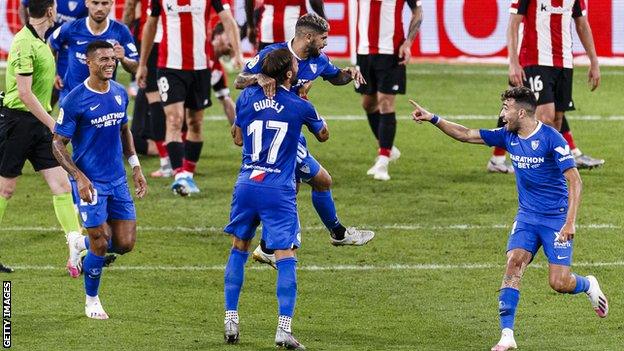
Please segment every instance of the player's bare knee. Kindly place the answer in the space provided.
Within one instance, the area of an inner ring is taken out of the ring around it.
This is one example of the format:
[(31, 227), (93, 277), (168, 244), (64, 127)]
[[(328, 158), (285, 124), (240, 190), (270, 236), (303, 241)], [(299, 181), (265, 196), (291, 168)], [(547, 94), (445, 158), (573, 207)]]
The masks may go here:
[(15, 187), (5, 186), (0, 186), (0, 197), (2, 197), (8, 200), (9, 199), (12, 197), (15, 191)]
[(569, 277), (565, 276), (558, 275), (554, 276), (550, 276), (549, 279), (549, 284), (554, 291), (561, 293), (565, 293), (569, 292)]
[(364, 96), (362, 100), (362, 106), (366, 113), (372, 113), (376, 112), (379, 108), (378, 106), (377, 99), (373, 97), (370, 97)]
[(115, 245), (115, 253), (122, 255), (131, 252), (133, 249), (135, 244), (135, 240), (134, 238), (130, 238), (130, 239), (123, 240)]
[(527, 260), (527, 256), (521, 253), (512, 253), (508, 256), (507, 263), (507, 271), (521, 274), (526, 264)]
[(251, 241), (247, 240), (243, 240), (233, 236), (232, 245), (233, 248), (237, 250), (246, 252), (248, 251), (251, 244)]
[(331, 176), (328, 172), (323, 169), (314, 177), (313, 177), (310, 183), (314, 191), (320, 192), (325, 191), (329, 191), (331, 188), (332, 184), (332, 180)]

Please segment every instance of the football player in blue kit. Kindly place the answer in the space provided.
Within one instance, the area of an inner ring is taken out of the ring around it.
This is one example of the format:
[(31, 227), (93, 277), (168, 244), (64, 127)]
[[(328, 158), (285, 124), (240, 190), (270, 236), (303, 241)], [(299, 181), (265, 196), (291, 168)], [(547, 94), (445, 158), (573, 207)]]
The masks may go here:
[[(267, 97), (272, 98), (276, 91), (276, 85), (275, 80), (261, 73), (263, 63), (268, 53), (280, 49), (287, 49), (297, 58), (298, 66), (297, 81), (290, 89), (305, 99), (312, 83), (316, 78), (321, 77), (334, 85), (344, 85), (354, 80), (360, 83), (364, 83), (361, 75), (358, 70), (353, 67), (349, 67), (342, 70), (332, 64), (328, 57), (320, 51), (326, 44), (329, 28), (327, 21), (318, 15), (312, 14), (306, 14), (297, 21), (294, 38), (290, 41), (267, 46), (245, 65), (242, 73), (236, 78), (235, 85), (238, 90), (256, 84), (261, 86)], [(298, 146), (296, 175), (298, 180), (308, 183), (312, 188), (312, 202), (319, 216), (331, 235), (331, 243), (336, 246), (347, 245), (364, 245), (374, 238), (374, 232), (367, 230), (359, 230), (354, 227), (344, 227), (338, 219), (334, 202), (331, 191), (332, 180), (330, 175), (308, 151), (306, 145), (306, 141), (302, 133)], [(253, 258), (260, 262), (269, 264), (274, 267), (275, 258), (271, 250), (267, 248), (265, 242), (261, 241), (260, 246), (253, 252)]]
[[(134, 203), (128, 187), (122, 158), (127, 158), (132, 169), (136, 195), (139, 199), (146, 195), (147, 185), (135, 151), (126, 113), (128, 97), (124, 87), (112, 80), (117, 61), (113, 45), (105, 41), (93, 41), (87, 46), (86, 59), (90, 74), (88, 78), (69, 93), (61, 105), (53, 139), (53, 152), (60, 164), (69, 173), (76, 204), (89, 238), (78, 235), (68, 239), (76, 254), (74, 259), (78, 259), (78, 253), (85, 249), (89, 250), (84, 260), (83, 267), (86, 296), (85, 313), (90, 319), (109, 319), (98, 298), (99, 283), (107, 251), (122, 254), (132, 251), (136, 237), (136, 217)], [(66, 146), (71, 140), (73, 152), (71, 158)]]
[(59, 102), (63, 100), (74, 88), (82, 83), (89, 75), (89, 70), (86, 64), (86, 50), (89, 43), (95, 40), (101, 40), (106, 41), (114, 45), (115, 55), (125, 70), (130, 73), (135, 73), (138, 66), (138, 52), (132, 36), (128, 28), (122, 23), (108, 18), (113, 4), (113, 0), (86, 0), (86, 6), (88, 10), (88, 16), (63, 25), (55, 30), (49, 38), (51, 47), (58, 52), (66, 48), (68, 59), (66, 72), (55, 84), (57, 88), (61, 90)]
[(279, 315), (275, 341), (277, 346), (301, 350), (306, 349), (292, 336), (291, 325), (297, 293), (296, 264), (295, 250), (300, 246), (300, 229), (297, 212), (295, 168), (301, 130), (304, 125), (323, 143), (330, 137), (325, 121), (320, 118), (311, 103), (300, 97), (290, 89), (297, 82), (297, 61), (288, 49), (277, 49), (267, 54), (262, 64), (262, 73), (276, 80), (277, 88), (271, 100), (266, 96), (261, 86), (257, 85), (246, 88), (239, 97), (236, 104), (237, 117), (232, 132), (235, 144), (242, 146), (242, 163), (233, 194), (230, 222), (223, 231), (232, 235), (232, 246), (225, 271), (225, 340), (229, 343), (236, 343), (239, 339), (238, 302), (244, 279), (244, 267), (249, 255), (248, 251), (258, 225), (262, 222), (262, 235), (267, 247), (275, 252), (277, 272), (277, 295)]
[(450, 137), (463, 142), (501, 147), (508, 151), (514, 168), (518, 192), (519, 208), (509, 236), (507, 247), (507, 262), (499, 297), (499, 309), (501, 338), (491, 351), (503, 351), (517, 348), (513, 333), (516, 309), (519, 299), (521, 277), (541, 246), (548, 261), (550, 287), (557, 292), (571, 294), (586, 293), (598, 317), (606, 317), (608, 313), (608, 302), (594, 275), (581, 276), (571, 272), (576, 217), (581, 195), (581, 180), (568, 144), (558, 131), (536, 119), (535, 114), (537, 103), (533, 92), (525, 87), (513, 87), (502, 93), (505, 127), (492, 130), (482, 129), (470, 129), (444, 119), (425, 110), (414, 101), (410, 100), (415, 109), (411, 115), (416, 122), (429, 121)]

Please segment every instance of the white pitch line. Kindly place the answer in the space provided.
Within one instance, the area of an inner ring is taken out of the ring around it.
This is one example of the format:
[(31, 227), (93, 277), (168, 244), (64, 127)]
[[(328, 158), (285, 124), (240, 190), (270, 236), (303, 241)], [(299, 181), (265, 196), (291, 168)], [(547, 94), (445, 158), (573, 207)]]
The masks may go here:
[[(468, 224), (434, 225), (408, 224), (390, 224), (386, 225), (363, 225), (360, 227), (378, 230), (464, 230), (487, 229), (503, 229), (510, 228), (511, 224), (501, 224), (479, 225)], [(165, 226), (156, 227), (155, 226), (137, 226), (138, 231), (159, 232), (188, 232), (192, 233), (213, 232), (223, 232), (223, 227), (210, 226), (204, 227)], [(25, 226), (23, 227), (4, 227), (0, 228), (0, 232), (51, 232), (62, 231), (62, 229), (57, 227), (51, 227)], [(621, 227), (617, 225), (606, 223), (592, 223), (577, 225), (577, 228), (584, 229), (620, 229)], [(306, 226), (301, 229), (305, 231), (322, 230), (326, 228), (322, 226)]]
[[(477, 263), (455, 264), (440, 264), (433, 263), (429, 264), (400, 264), (376, 265), (302, 265), (297, 268), (301, 271), (401, 271), (460, 270), (501, 269), (505, 266), (503, 263)], [(130, 266), (116, 265), (106, 268), (107, 270), (118, 271), (224, 271), (225, 267), (223, 265), (195, 266), (191, 265), (181, 266), (168, 266), (164, 265), (152, 266), (148, 265), (142, 266)], [(624, 261), (614, 261), (610, 262), (584, 262), (572, 263), (576, 267), (624, 267)], [(27, 271), (61, 271), (66, 268), (63, 267), (48, 265), (37, 266), (37, 265), (12, 266), (18, 271), (22, 270)], [(252, 264), (245, 268), (251, 270), (271, 270), (271, 268), (265, 265)], [(530, 265), (531, 268), (541, 269), (546, 268), (546, 264), (540, 264), (536, 263)]]
[[(407, 74), (422, 75), (437, 75), (435, 76), (447, 75), (451, 76), (456, 75), (489, 75), (500, 76), (504, 79), (508, 74), (508, 69), (502, 69), (492, 68), (479, 70), (477, 69), (446, 69), (442, 68), (440, 69), (435, 69), (431, 70), (427, 69), (407, 69)], [(601, 72), (601, 76), (620, 76), (624, 75), (624, 71), (620, 70), (609, 70), (607, 71)]]
[[(569, 120), (578, 121), (624, 121), (624, 116), (618, 115), (609, 116), (591, 115), (585, 115), (581, 116), (566, 116)], [(448, 115), (442, 117), (452, 120), (497, 120), (499, 116), (491, 115)], [(367, 119), (364, 115), (325, 115), (323, 116), (326, 120), (337, 121), (363, 121)], [(204, 117), (204, 121), (226, 121), (225, 117), (221, 115), (209, 115)], [(396, 116), (397, 120), (412, 120), (411, 116), (403, 115)]]

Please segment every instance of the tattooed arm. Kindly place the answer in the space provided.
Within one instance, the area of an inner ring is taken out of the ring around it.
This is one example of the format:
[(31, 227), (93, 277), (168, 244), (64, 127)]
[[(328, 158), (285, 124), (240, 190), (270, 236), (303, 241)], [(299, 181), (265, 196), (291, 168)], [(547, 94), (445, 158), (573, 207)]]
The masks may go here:
[(76, 180), (79, 193), (80, 199), (88, 203), (91, 203), (94, 192), (93, 186), (91, 182), (77, 167), (73, 161), (67, 149), (66, 145), (69, 143), (70, 139), (55, 133), (53, 137), (52, 146), (52, 150), (55, 157), (63, 169), (65, 169), (70, 176)]
[(419, 0), (418, 1), (408, 2), (408, 3), (412, 9), (412, 15), (410, 21), (407, 38), (406, 39), (399, 49), (399, 57), (402, 59), (399, 64), (407, 64), (411, 57), (411, 49), (413, 42), (419, 31), (421, 26), (423, 13), (422, 12), (422, 7)]

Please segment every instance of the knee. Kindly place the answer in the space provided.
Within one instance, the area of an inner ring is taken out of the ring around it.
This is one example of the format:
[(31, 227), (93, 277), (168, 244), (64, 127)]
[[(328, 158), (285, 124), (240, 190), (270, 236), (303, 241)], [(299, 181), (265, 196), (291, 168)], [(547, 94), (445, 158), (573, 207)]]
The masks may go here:
[(181, 131), (184, 117), (183, 116), (176, 113), (171, 113), (173, 114), (167, 114), (166, 123), (167, 128), (167, 132), (177, 132)]
[(242, 240), (233, 236), (232, 247), (233, 248), (240, 251), (247, 252), (249, 249), (251, 242), (251, 241)]
[(394, 112), (395, 108), (394, 103), (394, 98), (391, 96), (383, 96), (378, 99), (379, 110), (382, 114), (386, 113), (390, 113)]
[(551, 288), (555, 291), (559, 293), (565, 293), (569, 292), (569, 277), (565, 276), (558, 275), (556, 276), (550, 276), (549, 279), (549, 284)]
[(526, 257), (523, 255), (516, 254), (512, 254), (508, 257), (507, 262), (507, 266), (508, 270), (511, 270), (515, 272), (522, 272), (523, 268), (526, 263)]
[(366, 98), (365, 97), (362, 101), (362, 106), (366, 113), (372, 113), (376, 112), (379, 108), (376, 99)]
[(332, 179), (329, 173), (323, 169), (313, 178), (310, 184), (311, 185), (313, 190), (316, 191), (328, 191), (331, 189), (332, 183)]
[(15, 186), (7, 185), (2, 185), (4, 186), (0, 186), (0, 197), (2, 197), (6, 199), (6, 200), (10, 199), (13, 195), (15, 191)]
[(133, 250), (135, 244), (135, 240), (134, 238), (130, 238), (124, 240), (118, 241), (115, 245), (114, 249), (115, 253), (122, 255), (127, 253)]
[(556, 119), (555, 114), (546, 113), (541, 115), (541, 121), (546, 124), (551, 126), (555, 126), (556, 122)]
[(188, 131), (191, 133), (200, 134), (202, 130), (202, 128), (203, 122), (201, 118), (200, 119), (194, 118), (192, 118), (187, 120)]

